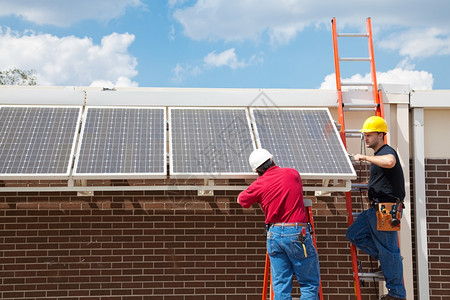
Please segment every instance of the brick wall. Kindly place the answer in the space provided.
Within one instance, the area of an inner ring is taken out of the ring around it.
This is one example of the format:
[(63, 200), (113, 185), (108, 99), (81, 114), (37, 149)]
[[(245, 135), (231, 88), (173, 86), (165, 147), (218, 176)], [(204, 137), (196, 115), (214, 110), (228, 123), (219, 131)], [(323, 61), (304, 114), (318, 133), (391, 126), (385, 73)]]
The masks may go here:
[[(189, 192), (109, 192), (98, 193), (93, 197), (79, 197), (74, 193), (3, 193), (0, 197), (0, 245), (1, 299), (260, 299), (262, 291), (265, 253), (265, 240), (263, 236), (264, 215), (258, 206), (244, 210), (235, 202), (237, 193), (216, 192), (215, 197), (198, 197)], [(325, 299), (350, 299), (353, 289), (348, 244), (344, 236), (346, 226), (345, 201), (341, 194), (338, 198), (331, 197), (313, 198), (314, 211)], [(299, 295), (298, 285), (294, 283), (294, 295)]]
[(450, 291), (450, 194), (450, 159), (426, 159), (426, 190), (428, 234), (428, 251), (429, 269), (430, 291), (430, 300), (440, 300), (449, 299)]
[[(52, 192), (44, 193), (0, 193), (0, 299), (190, 299), (261, 299), (265, 257), (265, 241), (263, 235), (264, 216), (258, 206), (243, 210), (236, 202), (237, 192), (216, 192), (214, 197), (198, 197), (194, 191), (136, 191), (132, 192), (96, 192), (94, 197), (80, 197), (73, 193)], [(344, 195), (339, 193), (324, 197), (314, 197), (312, 192), (305, 196), (312, 199), (324, 295), (325, 300), (354, 300), (354, 294), (349, 244), (345, 237), (347, 217)], [(427, 191), (430, 276), (430, 299), (446, 299), (450, 293), (450, 227), (449, 160), (427, 160)], [(363, 299), (376, 299), (377, 284), (367, 282), (362, 289)], [(365, 209), (365, 191), (355, 194), (353, 201), (355, 210)], [(361, 252), (357, 257), (362, 260), (364, 270), (369, 271), (378, 265)], [(299, 297), (299, 287), (294, 283), (294, 296)], [(367, 176), (367, 170), (363, 169), (362, 177)]]
[(42, 193), (38, 194), (12, 193), (1, 195), (0, 227), (1, 231), (1, 281), (0, 298), (5, 299), (258, 299), (256, 295), (261, 293), (265, 252), (262, 224), (264, 220), (262, 212), (258, 209), (241, 210), (229, 195), (217, 196), (213, 198), (196, 198), (187, 192), (167, 192), (160, 196), (153, 192), (133, 192), (129, 193), (106, 193), (93, 197), (79, 197), (70, 193)]

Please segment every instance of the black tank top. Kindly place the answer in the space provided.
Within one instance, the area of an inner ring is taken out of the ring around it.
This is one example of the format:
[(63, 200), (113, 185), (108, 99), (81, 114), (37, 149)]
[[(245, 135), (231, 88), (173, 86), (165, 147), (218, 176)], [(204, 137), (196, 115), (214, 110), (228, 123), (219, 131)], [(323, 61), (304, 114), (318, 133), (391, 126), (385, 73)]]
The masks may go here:
[(394, 202), (398, 200), (403, 200), (405, 196), (405, 185), (403, 171), (396, 151), (388, 145), (384, 145), (373, 155), (378, 156), (390, 154), (394, 155), (396, 162), (395, 166), (392, 168), (382, 168), (372, 163), (370, 166), (370, 178), (368, 186), (368, 195), (370, 200), (377, 202)]

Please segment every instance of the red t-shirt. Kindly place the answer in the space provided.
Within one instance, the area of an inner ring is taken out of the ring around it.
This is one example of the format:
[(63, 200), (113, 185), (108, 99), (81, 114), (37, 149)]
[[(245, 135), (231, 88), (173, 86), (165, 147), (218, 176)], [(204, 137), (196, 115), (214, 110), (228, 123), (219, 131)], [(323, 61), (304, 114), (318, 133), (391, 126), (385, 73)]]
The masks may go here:
[(239, 203), (246, 209), (256, 202), (260, 204), (265, 214), (265, 224), (278, 223), (289, 223), (300, 222), (307, 223), (307, 217), (303, 201), (303, 188), (301, 178), (297, 170), (290, 168), (281, 168), (277, 165), (270, 168), (244, 191), (239, 194), (238, 199)]

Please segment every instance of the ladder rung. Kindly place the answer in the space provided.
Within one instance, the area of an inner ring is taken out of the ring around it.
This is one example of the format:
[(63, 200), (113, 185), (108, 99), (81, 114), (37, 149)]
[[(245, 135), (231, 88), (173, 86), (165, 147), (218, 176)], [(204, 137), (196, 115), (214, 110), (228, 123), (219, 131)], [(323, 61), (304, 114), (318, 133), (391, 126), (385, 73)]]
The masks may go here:
[(359, 184), (351, 184), (351, 187), (354, 188), (368, 188), (368, 184), (366, 183), (361, 183)]
[(341, 86), (371, 86), (374, 84), (371, 82), (341, 82)]
[(339, 58), (340, 61), (371, 61), (371, 59), (369, 58)]
[(345, 133), (358, 133), (361, 137), (362, 132), (361, 134), (360, 130), (356, 129), (345, 129)]
[(359, 278), (362, 279), (362, 278), (369, 279), (373, 279), (377, 281), (384, 281), (385, 279), (382, 273), (358, 273)]
[(340, 37), (369, 37), (369, 34), (367, 33), (338, 33), (337, 36)]
[(380, 104), (374, 103), (343, 103), (343, 109), (347, 111), (370, 111), (376, 109), (379, 105)]
[(343, 103), (343, 107), (348, 107), (346, 108), (352, 107), (356, 108), (357, 107), (377, 107), (380, 105), (376, 103)]
[(377, 109), (373, 107), (371, 108), (344, 108), (345, 111), (371, 111)]
[(361, 138), (361, 133), (347, 133), (346, 131), (345, 135), (346, 137), (357, 138)]

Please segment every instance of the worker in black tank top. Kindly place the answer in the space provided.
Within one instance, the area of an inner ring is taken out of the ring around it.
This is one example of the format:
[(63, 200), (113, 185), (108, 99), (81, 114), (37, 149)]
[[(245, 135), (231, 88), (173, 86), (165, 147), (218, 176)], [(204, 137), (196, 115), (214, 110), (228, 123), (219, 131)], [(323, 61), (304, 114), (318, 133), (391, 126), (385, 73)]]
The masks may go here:
[(403, 201), (405, 194), (405, 188), (404, 177), (397, 153), (393, 148), (385, 144), (384, 138), (388, 130), (385, 120), (380, 117), (370, 117), (365, 122), (361, 131), (364, 135), (364, 139), (367, 147), (373, 149), (375, 155), (368, 155), (358, 154), (354, 155), (355, 161), (366, 161), (370, 163), (370, 174), (368, 195), (373, 205), (368, 209), (362, 212), (353, 223), (348, 227), (346, 234), (347, 238), (358, 248), (378, 260), (385, 279), (388, 294), (380, 298), (386, 300), (395, 299), (399, 300), (406, 299), (406, 292), (403, 280), (403, 265), (398, 244), (397, 231), (384, 231), (378, 230), (377, 223), (376, 208), (378, 203), (387, 202), (396, 202)]

